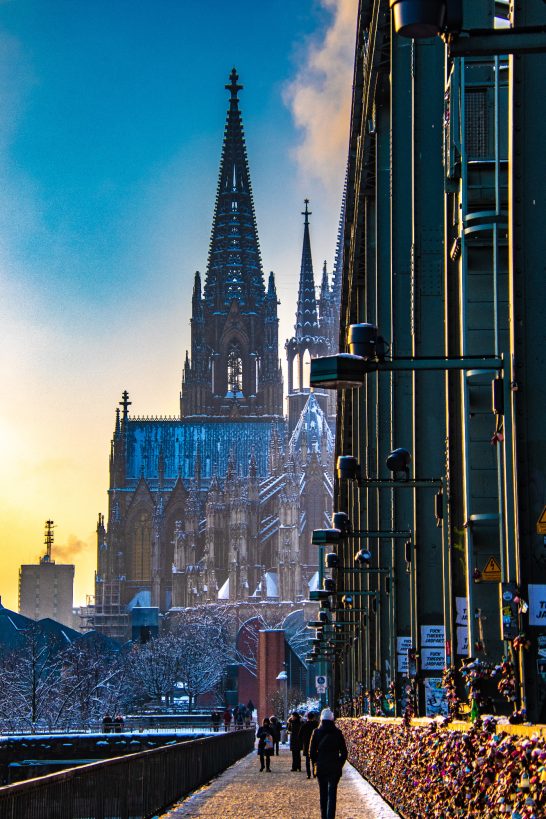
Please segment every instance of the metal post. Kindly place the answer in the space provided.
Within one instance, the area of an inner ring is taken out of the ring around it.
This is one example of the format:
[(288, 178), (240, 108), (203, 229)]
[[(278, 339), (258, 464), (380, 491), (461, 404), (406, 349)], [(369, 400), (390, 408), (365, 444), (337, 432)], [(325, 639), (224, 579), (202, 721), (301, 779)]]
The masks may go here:
[[(318, 575), (318, 585), (319, 589), (323, 589), (324, 571), (325, 549), (324, 545), (320, 545), (318, 555), (319, 562)], [(329, 676), (326, 667), (326, 661), (321, 658), (318, 664), (319, 672), (322, 675), (326, 676), (328, 685), (327, 688), (330, 695), (331, 685), (332, 687), (332, 681)], [(326, 703), (325, 695), (321, 692), (319, 699), (321, 710), (325, 707)]]
[(452, 619), (452, 606), (451, 561), (451, 546), (449, 534), (449, 523), (448, 484), (446, 479), (442, 479), (442, 560), (443, 582), (443, 602), (444, 618), (445, 640), (446, 649), (449, 647), (449, 656), (446, 650), (446, 665), (450, 666), (454, 664), (453, 660), (454, 655)]

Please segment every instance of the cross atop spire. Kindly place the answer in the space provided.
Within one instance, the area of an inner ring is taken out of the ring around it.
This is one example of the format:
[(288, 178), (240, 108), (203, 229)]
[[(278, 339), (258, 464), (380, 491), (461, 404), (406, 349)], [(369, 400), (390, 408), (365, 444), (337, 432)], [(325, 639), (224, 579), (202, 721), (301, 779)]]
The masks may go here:
[(122, 418), (123, 422), (126, 422), (128, 417), (128, 408), (132, 403), (129, 399), (129, 394), (126, 389), (122, 394), (122, 401), (118, 403), (123, 407), (123, 414)]
[(237, 95), (239, 91), (243, 89), (243, 86), (238, 83), (239, 76), (234, 66), (230, 75), (230, 84), (225, 84), (225, 89), (231, 92), (230, 100), (235, 102), (238, 98)]
[(304, 215), (305, 219), (304, 225), (308, 226), (309, 222), (308, 216), (312, 215), (312, 212), (308, 210), (309, 199), (305, 199), (304, 201), (305, 205), (305, 211), (300, 215)]

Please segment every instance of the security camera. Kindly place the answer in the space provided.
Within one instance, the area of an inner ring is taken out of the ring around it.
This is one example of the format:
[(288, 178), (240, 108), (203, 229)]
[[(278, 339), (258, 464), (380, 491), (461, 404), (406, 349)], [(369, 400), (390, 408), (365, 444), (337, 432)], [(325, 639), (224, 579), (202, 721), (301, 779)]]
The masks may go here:
[(332, 593), (324, 589), (314, 590), (310, 591), (309, 596), (310, 601), (314, 602), (327, 603), (328, 601), (328, 606), (322, 606), (325, 607), (329, 607), (328, 597)]
[(361, 566), (369, 565), (372, 559), (372, 553), (367, 549), (360, 549), (355, 555), (354, 559), (357, 564)]
[(386, 461), (387, 468), (394, 474), (394, 478), (396, 479), (398, 473), (404, 473), (405, 481), (409, 480), (409, 466), (411, 462), (411, 455), (407, 449), (399, 448), (391, 452)]
[(326, 555), (326, 568), (338, 568), (339, 564), (339, 556), (333, 552)]
[(401, 36), (417, 39), (433, 37), (443, 32), (453, 33), (460, 32), (462, 25), (462, 0), (390, 0), (390, 6), (393, 12), (394, 30)]
[(334, 512), (332, 515), (332, 525), (334, 529), (338, 529), (344, 535), (348, 535), (352, 533), (352, 523), (348, 515), (344, 512)]
[(361, 470), (356, 457), (348, 455), (342, 455), (337, 458), (336, 468), (337, 476), (339, 480), (359, 481), (361, 477)]
[(347, 334), (347, 343), (351, 354), (360, 356), (366, 360), (375, 358), (376, 354), (376, 343), (378, 335), (378, 330), (377, 326), (369, 323), (350, 324)]
[(341, 542), (343, 538), (342, 532), (338, 529), (315, 529), (312, 534), (312, 545), (335, 545)]

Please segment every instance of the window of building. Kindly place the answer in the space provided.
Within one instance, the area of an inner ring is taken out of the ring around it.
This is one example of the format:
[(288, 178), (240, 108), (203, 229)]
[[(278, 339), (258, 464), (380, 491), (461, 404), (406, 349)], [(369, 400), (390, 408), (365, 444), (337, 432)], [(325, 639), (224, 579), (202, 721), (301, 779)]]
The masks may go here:
[(227, 381), (228, 391), (234, 395), (242, 395), (243, 373), (243, 365), (241, 352), (238, 344), (232, 344), (228, 352), (227, 367)]
[(132, 580), (147, 581), (151, 579), (151, 515), (147, 512), (141, 512), (138, 517), (133, 532), (132, 569)]

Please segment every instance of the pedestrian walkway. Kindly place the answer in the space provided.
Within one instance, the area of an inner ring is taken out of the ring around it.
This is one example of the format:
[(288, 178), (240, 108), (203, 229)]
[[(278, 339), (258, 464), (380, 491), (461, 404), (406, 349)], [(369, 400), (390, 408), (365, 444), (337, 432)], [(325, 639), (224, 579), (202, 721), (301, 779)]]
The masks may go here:
[[(160, 819), (181, 819), (185, 817), (202, 817), (206, 819), (284, 819), (320, 819), (319, 792), (316, 780), (308, 780), (305, 773), (305, 765), (302, 773), (291, 771), (291, 754), (288, 749), (281, 748), (280, 755), (271, 758), (272, 773), (259, 772), (259, 762), (255, 752), (237, 762), (216, 779), (174, 806)], [(338, 790), (338, 804), (336, 819), (391, 819), (398, 816), (369, 784), (347, 763), (344, 767)]]

